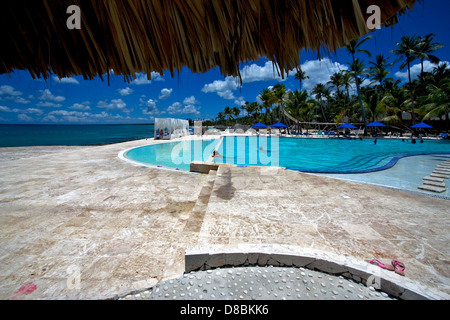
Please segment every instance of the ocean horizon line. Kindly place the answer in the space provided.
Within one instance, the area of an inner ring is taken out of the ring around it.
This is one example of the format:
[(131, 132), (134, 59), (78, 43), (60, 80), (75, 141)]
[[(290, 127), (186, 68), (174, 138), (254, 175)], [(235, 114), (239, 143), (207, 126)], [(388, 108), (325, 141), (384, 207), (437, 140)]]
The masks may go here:
[(0, 147), (50, 146), (70, 146), (101, 145), (150, 138), (154, 136), (154, 124), (31, 124), (0, 124)]
[(32, 124), (22, 123), (0, 123), (0, 125), (11, 126), (116, 126), (125, 125), (123, 126), (130, 125), (154, 125), (154, 123), (100, 123), (96, 124), (92, 123), (86, 124), (72, 124), (68, 123), (62, 124), (54, 124), (36, 123)]

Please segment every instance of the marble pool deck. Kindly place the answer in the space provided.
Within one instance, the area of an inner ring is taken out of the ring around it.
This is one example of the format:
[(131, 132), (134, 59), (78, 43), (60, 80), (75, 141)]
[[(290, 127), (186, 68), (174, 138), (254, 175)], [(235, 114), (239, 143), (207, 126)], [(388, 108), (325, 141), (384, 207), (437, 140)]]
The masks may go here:
[[(125, 161), (118, 156), (123, 150), (156, 142), (150, 139), (101, 146), (0, 148), (0, 299), (112, 299), (150, 288), (165, 280), (180, 277), (189, 266), (212, 262), (207, 257), (230, 264), (230, 258), (247, 263), (256, 256), (266, 255), (266, 262), (275, 261), (316, 258), (310, 265), (317, 269), (319, 262), (377, 273), (382, 278), (431, 299), (446, 299), (450, 298), (449, 200), (357, 183), (274, 168), (243, 168), (224, 166), (209, 174), (197, 174), (142, 166)], [(396, 257), (406, 265), (405, 277), (370, 265), (364, 261), (373, 257), (387, 262)]]

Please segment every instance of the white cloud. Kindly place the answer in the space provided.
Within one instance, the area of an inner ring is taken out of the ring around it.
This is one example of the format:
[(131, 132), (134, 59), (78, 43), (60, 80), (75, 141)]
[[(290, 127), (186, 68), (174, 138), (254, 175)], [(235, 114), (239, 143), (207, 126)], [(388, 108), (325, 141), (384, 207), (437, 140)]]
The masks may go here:
[(147, 79), (147, 75), (142, 73), (138, 73), (137, 75), (136, 73), (136, 79), (135, 79), (130, 83), (132, 84), (139, 85), (148, 84), (152, 83), (150, 82), (152, 81)]
[(58, 108), (63, 107), (61, 106), (63, 105), (52, 102), (48, 102), (50, 101), (42, 102), (42, 101), (38, 103), (37, 102), (36, 106), (43, 107), (51, 107)]
[[(410, 70), (411, 70), (411, 77), (412, 81), (417, 79), (421, 72), (421, 64), (419, 63), (414, 65), (413, 65)], [(399, 71), (395, 73), (395, 77), (399, 78), (405, 82), (408, 82), (408, 72), (407, 67), (404, 72)], [(431, 72), (436, 66), (436, 65), (427, 60), (425, 61), (424, 62), (424, 72)], [(443, 62), (440, 63), (444, 63), (444, 60)]]
[(74, 84), (79, 84), (79, 81), (74, 78), (65, 77), (60, 79), (56, 76), (53, 77), (54, 81), (61, 83)]
[(147, 78), (147, 74), (145, 73), (136, 73), (136, 79), (134, 79), (131, 83), (131, 84), (140, 85), (149, 84), (153, 81), (164, 81), (164, 79), (159, 73), (155, 72), (151, 72), (151, 80), (148, 80)]
[(24, 110), (20, 110), (17, 112), (22, 112), (28, 114), (42, 115), (43, 114), (42, 110), (35, 108), (28, 108)]
[(62, 96), (57, 96), (53, 95), (49, 89), (44, 89), (46, 90), (39, 90), (39, 93), (41, 93), (41, 95), (39, 98), (39, 100), (49, 101), (60, 102), (65, 101), (66, 98)]
[(57, 110), (49, 113), (43, 120), (53, 122), (61, 122), (84, 123), (93, 123), (102, 122), (100, 123), (109, 122), (117, 122), (117, 121), (129, 119), (129, 117), (124, 117), (120, 115), (112, 115), (104, 111), (98, 114), (94, 114), (87, 112), (74, 111), (62, 110)]
[[(244, 97), (240, 97), (238, 98), (233, 102), (236, 104), (236, 105), (240, 107), (240, 106), (245, 105), (246, 100), (245, 102)], [(255, 99), (259, 99), (258, 97)], [(262, 104), (262, 101), (261, 102)]]
[[(287, 79), (288, 75), (286, 74), (284, 75), (284, 79), (278, 74), (278, 70), (271, 61), (267, 61), (264, 66), (260, 66), (254, 63), (249, 65), (243, 66), (245, 67), (239, 71), (241, 75), (243, 84), (248, 83), (259, 81), (265, 81), (272, 80), (283, 81)], [(223, 80), (216, 80), (210, 84), (206, 84), (202, 89), (202, 92), (208, 93), (209, 92), (216, 92), (220, 96), (225, 99), (231, 100), (236, 99), (232, 91), (239, 89), (238, 79), (236, 77), (228, 76)]]
[[(325, 83), (329, 81), (332, 74), (344, 70), (348, 70), (348, 66), (330, 60), (329, 57), (321, 60), (317, 60), (307, 61), (301, 66), (303, 71), (311, 78), (303, 81), (303, 89), (311, 91), (317, 83)], [(267, 61), (263, 67), (256, 64), (247, 65), (240, 71), (242, 76), (242, 83), (244, 84), (259, 81), (269, 81), (269, 80), (284, 81), (289, 77), (285, 74), (284, 79), (279, 75), (277, 69), (271, 61)], [(224, 80), (216, 80), (211, 83), (203, 85), (202, 92), (207, 93), (213, 92), (225, 99), (234, 100), (235, 104), (239, 106), (245, 103), (243, 97), (237, 98), (233, 92), (239, 88), (237, 78), (228, 75)], [(293, 69), (289, 73), (292, 78), (295, 74)]]
[(91, 118), (92, 114), (87, 112), (72, 111), (64, 110), (59, 110), (55, 111), (49, 112), (47, 116), (44, 120), (58, 121), (58, 117), (60, 121), (65, 120), (63, 121), (77, 122), (84, 121)]
[(117, 90), (120, 95), (123, 96), (127, 96), (134, 92), (134, 90), (128, 87), (125, 88), (121, 89), (119, 89)]
[(199, 116), (200, 114), (199, 108), (194, 106), (195, 105), (186, 105), (183, 109), (181, 113), (184, 114), (189, 114)]
[(20, 114), (16, 117), (18, 117), (18, 120), (27, 122), (32, 121), (33, 121), (33, 118), (32, 118), (25, 114)]
[(170, 114), (177, 114), (181, 113), (182, 108), (182, 104), (178, 102), (176, 102), (167, 108), (167, 112)]
[(27, 104), (31, 102), (30, 100), (25, 99), (21, 97), (18, 97), (15, 101), (16, 103), (23, 104)]
[(80, 103), (76, 103), (69, 107), (69, 109), (75, 110), (86, 111), (87, 111), (91, 110), (90, 105), (89, 107), (90, 103), (91, 102), (87, 101)]
[(17, 91), (11, 86), (7, 85), (2, 85), (4, 86), (0, 86), (0, 95), (18, 96), (23, 94), (21, 93), (23, 92)]
[(156, 102), (158, 101), (151, 99), (149, 99), (145, 104), (146, 107), (142, 109), (142, 113), (146, 115), (149, 115), (153, 116), (161, 114), (160, 110), (156, 107)]
[(10, 108), (5, 106), (0, 106), (0, 112), (12, 112)]
[(194, 96), (190, 96), (192, 97), (187, 97), (183, 100), (183, 104), (186, 105), (194, 105), (198, 103), (199, 103), (195, 98)]
[(35, 108), (19, 109), (17, 108), (11, 109), (8, 107), (4, 106), (0, 106), (0, 112), (8, 112), (26, 114), (30, 114), (41, 115), (43, 114), (42, 110)]
[(232, 100), (236, 98), (234, 95), (234, 93), (230, 90), (227, 90), (223, 91), (217, 92), (218, 95), (223, 98), (228, 100)]
[(159, 99), (164, 100), (168, 99), (170, 97), (173, 90), (172, 88), (168, 89), (169, 88), (165, 88), (161, 90), (160, 94)]
[(176, 102), (167, 108), (167, 112), (170, 114), (174, 115), (177, 114), (185, 114), (200, 115), (199, 108), (194, 106), (195, 105), (187, 105), (183, 106), (180, 102)]
[(264, 66), (260, 66), (256, 64), (247, 65), (240, 71), (242, 78), (242, 83), (249, 83), (257, 81), (265, 81), (272, 80), (283, 81), (287, 79), (287, 74), (284, 75), (284, 79), (279, 75), (279, 71), (277, 69), (271, 61), (267, 61)]
[(151, 75), (152, 81), (165, 81), (164, 77), (163, 76), (156, 72), (151, 72)]
[(98, 108), (104, 108), (107, 110), (116, 110), (127, 113), (131, 112), (132, 111), (126, 108), (127, 104), (121, 99), (112, 99), (108, 104), (107, 100), (101, 101), (98, 102), (97, 105)]
[(348, 70), (348, 66), (332, 61), (328, 57), (321, 60), (315, 60), (307, 61), (301, 66), (302, 72), (303, 70), (310, 78), (302, 81), (302, 89), (309, 92), (313, 89), (316, 84), (321, 83), (326, 84), (330, 79), (333, 74), (344, 70)]
[(197, 116), (201, 115), (199, 110), (201, 108), (194, 105), (199, 103), (194, 96), (190, 96), (192, 97), (186, 97), (183, 101), (184, 107), (181, 111), (182, 114), (189, 114)]
[(231, 76), (227, 76), (224, 80), (215, 80), (214, 82), (207, 84), (205, 84), (201, 91), (205, 93), (214, 92), (216, 93), (221, 97), (225, 99), (229, 99), (230, 100), (235, 99), (235, 97), (232, 91), (236, 90), (238, 88), (238, 84), (237, 79)]

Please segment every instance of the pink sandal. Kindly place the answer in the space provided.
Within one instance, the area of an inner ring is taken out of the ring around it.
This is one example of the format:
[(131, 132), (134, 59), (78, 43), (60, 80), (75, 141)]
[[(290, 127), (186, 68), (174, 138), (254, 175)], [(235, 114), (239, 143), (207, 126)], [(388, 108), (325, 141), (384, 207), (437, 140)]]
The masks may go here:
[(383, 269), (390, 270), (390, 271), (394, 271), (394, 266), (392, 265), (385, 264), (380, 261), (376, 259), (371, 259), (373, 260), (366, 260), (371, 264), (376, 265)]
[(392, 266), (393, 266), (396, 273), (402, 276), (404, 276), (405, 267), (403, 263), (395, 259), (393, 260), (392, 261)]

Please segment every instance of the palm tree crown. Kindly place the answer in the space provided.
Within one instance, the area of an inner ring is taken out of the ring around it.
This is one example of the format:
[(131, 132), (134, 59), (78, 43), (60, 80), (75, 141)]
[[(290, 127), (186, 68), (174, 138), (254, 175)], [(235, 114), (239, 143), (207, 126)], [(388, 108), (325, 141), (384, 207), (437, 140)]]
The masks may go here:
[(360, 91), (360, 83), (358, 71), (357, 66), (358, 64), (356, 60), (355, 55), (357, 53), (364, 53), (371, 57), (371, 53), (365, 49), (361, 49), (362, 44), (363, 44), (371, 38), (371, 36), (369, 36), (361, 40), (357, 39), (352, 40), (346, 47), (346, 50), (351, 54), (352, 58), (352, 64), (355, 68), (354, 67), (353, 73), (356, 85), (358, 98), (363, 118), (365, 131), (366, 129), (366, 125), (367, 125), (365, 113), (364, 106), (362, 102)]
[(439, 64), (440, 60), (437, 56), (431, 54), (434, 52), (444, 47), (444, 45), (443, 44), (435, 43), (432, 42), (435, 36), (435, 34), (429, 34), (424, 37), (419, 39), (418, 47), (417, 48), (418, 56), (421, 60), (421, 74), (425, 73), (424, 72), (424, 60), (426, 59), (433, 63), (434, 64)]
[(412, 122), (415, 122), (415, 101), (412, 84), (411, 73), (411, 64), (417, 57), (422, 56), (419, 52), (419, 40), (418, 36), (402, 36), (401, 41), (396, 43), (397, 49), (390, 52), (400, 56), (398, 60), (404, 59), (404, 62), (401, 64), (400, 69), (404, 69), (407, 65), (408, 69), (408, 74), (409, 86), (411, 98), (411, 110)]
[(311, 78), (308, 76), (306, 76), (306, 73), (300, 69), (299, 70), (295, 75), (295, 79), (298, 80), (299, 80), (300, 84), (300, 90), (302, 90), (302, 81)]

